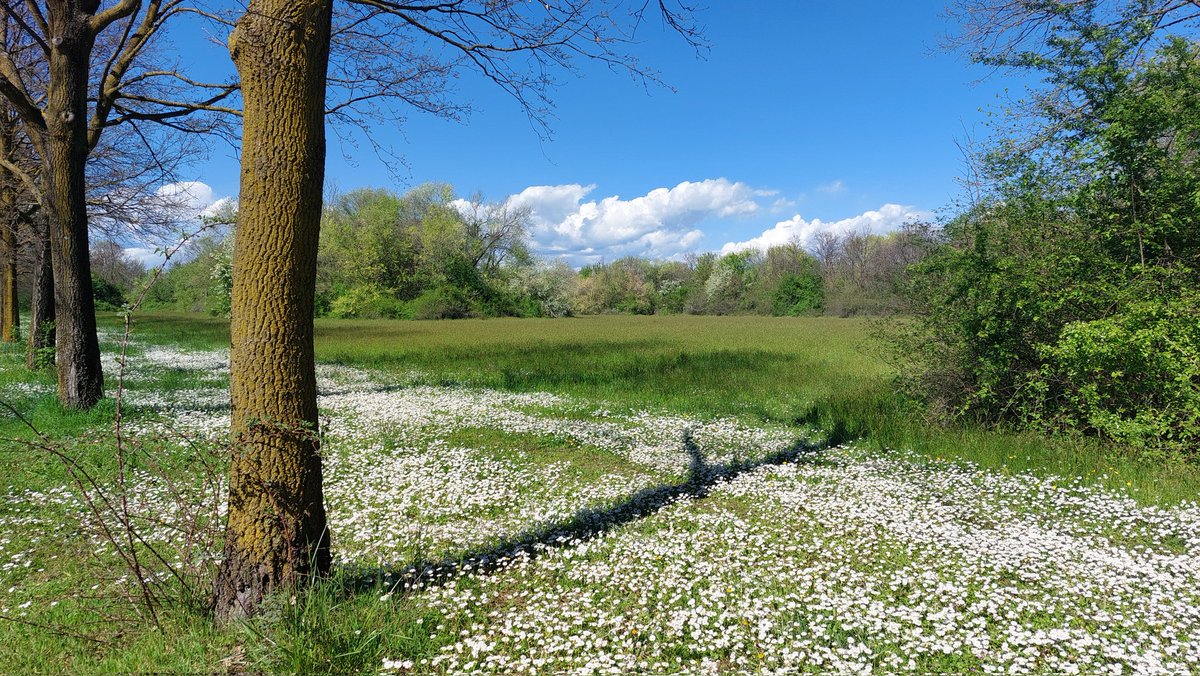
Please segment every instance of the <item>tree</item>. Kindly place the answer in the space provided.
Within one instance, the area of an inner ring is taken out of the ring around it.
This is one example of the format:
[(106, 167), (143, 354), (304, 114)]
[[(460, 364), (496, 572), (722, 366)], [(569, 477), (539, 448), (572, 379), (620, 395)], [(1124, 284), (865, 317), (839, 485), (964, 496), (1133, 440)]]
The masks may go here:
[[(1200, 288), (1200, 205), (1194, 199), (1200, 189), (1200, 50), (1193, 40), (1170, 36), (1169, 28), (1194, 22), (1200, 10), (1191, 2), (1047, 3), (1006, 4), (1022, 14), (986, 14), (982, 34), (996, 40), (1009, 33), (1026, 42), (985, 42), (985, 57), (1044, 75), (1050, 92), (1037, 92), (1016, 125), (1026, 132), (1001, 139), (977, 160), (989, 182), (965, 212), (947, 224), (931, 254), (917, 266), (912, 281), (912, 334), (900, 344), (912, 361), (915, 389), (937, 413), (1049, 431), (1062, 430), (1099, 436), (1152, 456), (1194, 454), (1200, 431), (1200, 348), (1195, 329), (1200, 303), (1194, 289)], [(991, 52), (997, 43), (1011, 50), (1008, 56)]]
[(819, 311), (823, 304), (823, 289), (816, 259), (803, 249), (798, 240), (787, 244), (769, 247), (756, 271), (745, 305), (759, 313), (794, 316)]
[(958, 0), (950, 6), (949, 15), (960, 27), (960, 33), (949, 37), (947, 46), (956, 49), (966, 49), (973, 59), (998, 65), (1053, 67), (1064, 39), (1073, 33), (1118, 30), (1126, 34), (1135, 50), (1163, 33), (1183, 31), (1200, 21), (1200, 7), (1195, 0)]
[(13, 213), (16, 209), (15, 200), (11, 191), (4, 190), (0, 198), (0, 210), (4, 210), (9, 216), (6, 223), (0, 223), (0, 254), (3, 258), (3, 268), (0, 272), (0, 341), (11, 342), (18, 340), (17, 330), (19, 326), (18, 296), (17, 289), (17, 232), (18, 222)]
[(597, 264), (581, 270), (583, 279), (577, 286), (574, 303), (581, 314), (598, 314), (608, 312), (621, 312), (635, 314), (653, 314), (654, 286), (649, 279), (649, 262), (633, 257), (626, 257), (608, 264)]
[(564, 317), (573, 315), (571, 299), (576, 290), (578, 279), (577, 273), (562, 261), (552, 262), (541, 262), (518, 268), (509, 280), (510, 287), (533, 305), (531, 314), (542, 317)]
[(381, 293), (389, 293), (406, 300), (416, 297), (420, 292), (420, 285), (416, 277), (417, 259), (420, 241), (412, 223), (401, 217), (401, 198), (387, 190), (364, 188), (333, 197), (325, 210), (321, 227), (318, 266), (318, 298), (326, 306), (353, 289), (368, 289)]
[(715, 264), (712, 272), (705, 282), (704, 287), (707, 297), (706, 311), (713, 314), (732, 314), (741, 309), (745, 290), (762, 258), (762, 253), (757, 250), (750, 249), (742, 251), (728, 253), (721, 257)]
[(485, 277), (495, 275), (505, 263), (511, 261), (528, 262), (530, 254), (526, 246), (526, 235), (532, 211), (529, 206), (515, 206), (508, 200), (495, 204), (486, 204), (481, 195), (475, 195), (461, 207), (461, 217), (464, 225), (466, 249), (465, 253), (471, 262)]
[[(556, 0), (540, 3), (501, 1), (404, 4), (387, 0), (251, 0), (230, 37), (230, 51), (241, 79), (244, 105), (240, 211), (235, 248), (231, 330), (231, 430), (236, 447), (232, 463), (226, 547), (214, 594), (217, 617), (226, 618), (253, 613), (266, 593), (327, 572), (330, 561), (317, 433), (312, 314), (325, 152), (325, 112), (351, 120), (357, 105), (396, 98), (450, 116), (459, 109), (443, 104), (443, 89), (421, 87), (426, 82), (439, 83), (463, 65), (473, 68), (513, 96), (537, 120), (545, 116), (553, 67), (569, 68), (576, 57), (596, 59), (651, 79), (627, 50), (649, 4), (635, 5), (623, 20), (616, 12), (625, 4), (617, 0)], [(671, 11), (663, 0), (657, 3), (665, 22), (694, 41), (697, 34), (681, 11)], [(403, 49), (420, 56), (416, 72), (404, 71)], [(329, 89), (345, 95), (341, 101), (328, 102)], [(440, 62), (428, 54), (458, 54)], [(336, 70), (328, 74), (331, 53)], [(340, 20), (334, 29), (335, 8)]]
[[(21, 187), (17, 178), (12, 172), (0, 165), (0, 341), (12, 342), (17, 339), (16, 330), (19, 325), (17, 286), (18, 231), (25, 219), (20, 200)], [(0, 115), (0, 155), (8, 164), (18, 161), (16, 148), (17, 142), (14, 131), (15, 125), (9, 110), (1, 110)]]
[(1187, 33), (1200, 26), (1200, 4), (1195, 0), (956, 0), (949, 9), (950, 17), (961, 29), (946, 39), (946, 47), (967, 53), (974, 62), (991, 67), (1041, 75), (1046, 86), (1029, 90), (1030, 100), (1016, 104), (1008, 120), (1014, 127), (1004, 133), (1010, 156), (1036, 153), (1039, 148), (1065, 138), (1085, 143), (1094, 131), (1095, 112), (1123, 85), (1125, 74), (1141, 65), (1176, 33)]
[(27, 340), (26, 363), (28, 368), (37, 369), (52, 365), (55, 360), (56, 333), (55, 326), (56, 309), (55, 305), (54, 282), (51, 259), (52, 255), (49, 228), (39, 208), (34, 212), (30, 221), (31, 244), (34, 254), (32, 290), (30, 308), (30, 328)]
[(317, 282), (318, 311), (344, 317), (375, 316), (397, 317), (421, 314), (428, 318), (442, 318), (426, 294), (440, 293), (442, 300), (452, 297), (466, 300), (466, 304), (454, 303), (454, 314), (504, 315), (516, 312), (502, 277), (511, 266), (527, 264), (530, 258), (524, 237), (529, 210), (513, 208), (508, 203), (486, 204), (479, 197), (468, 201), (455, 198), (451, 185), (425, 183), (400, 196), (383, 189), (362, 189), (334, 197), (324, 213), (318, 257)]
[(120, 290), (124, 294), (129, 294), (134, 290), (134, 286), (138, 279), (146, 273), (146, 267), (142, 262), (131, 257), (120, 244), (111, 240), (103, 240), (92, 245), (91, 250), (91, 266), (95, 278), (102, 279)]
[[(22, 178), (39, 196), (39, 204), (48, 229), (54, 279), (56, 348), (59, 402), (70, 408), (90, 408), (103, 395), (103, 379), (92, 298), (88, 240), (88, 202), (87, 165), (105, 130), (118, 125), (150, 122), (181, 128), (179, 119), (199, 110), (217, 110), (217, 104), (237, 90), (236, 85), (197, 83), (170, 69), (148, 67), (143, 57), (168, 21), (186, 12), (182, 0), (122, 0), (104, 9), (100, 0), (48, 0), (44, 3), (4, 3), (0, 8), (3, 49), (0, 53), (0, 93), (20, 116), (23, 131), (41, 160), (40, 176)], [(194, 101), (185, 96), (197, 89), (206, 91)]]

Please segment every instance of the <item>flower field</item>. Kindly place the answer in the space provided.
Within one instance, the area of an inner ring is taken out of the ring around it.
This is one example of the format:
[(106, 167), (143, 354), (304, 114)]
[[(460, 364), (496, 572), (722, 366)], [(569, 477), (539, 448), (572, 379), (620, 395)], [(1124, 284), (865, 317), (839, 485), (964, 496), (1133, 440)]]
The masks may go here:
[[(1080, 477), (1012, 472), (860, 444), (827, 445), (820, 430), (735, 416), (693, 415), (562, 394), (431, 384), (420, 374), (326, 364), (318, 368), (328, 503), (338, 589), (291, 602), (248, 632), (205, 633), (180, 620), (174, 630), (196, 638), (197, 648), (137, 648), (174, 669), (265, 668), (435, 673), (792, 673), (803, 671), (838, 673), (1200, 673), (1200, 507), (1194, 502), (1154, 505)], [(83, 551), (103, 562), (112, 554), (92, 536), (75, 488), (46, 474), (39, 485), (9, 485), (0, 506), (0, 617), (0, 638), (12, 646), (77, 645), (35, 627), (68, 625), (89, 599), (79, 568), (68, 561)], [(185, 438), (218, 445), (228, 431), (225, 352), (136, 344), (130, 356), (125, 434), (149, 438)], [(134, 472), (134, 511), (146, 517), (145, 535), (179, 553), (188, 545), (168, 525), (184, 506), (151, 466)], [(113, 647), (76, 650), (73, 666), (81, 670), (137, 666), (143, 662), (113, 660)], [(15, 379), (0, 387), (0, 399), (19, 401), (44, 396), (45, 383)], [(220, 514), (220, 486), (192, 502)], [(116, 574), (93, 589), (128, 583)], [(190, 556), (212, 559), (220, 550), (192, 551)], [(4, 660), (30, 660), (0, 647)]]

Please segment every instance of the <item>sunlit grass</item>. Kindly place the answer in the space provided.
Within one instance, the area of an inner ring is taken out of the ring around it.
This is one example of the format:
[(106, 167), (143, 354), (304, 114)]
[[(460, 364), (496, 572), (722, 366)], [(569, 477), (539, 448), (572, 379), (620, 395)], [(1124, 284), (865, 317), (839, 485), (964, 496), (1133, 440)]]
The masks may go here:
[[(696, 415), (724, 415), (769, 422), (822, 426), (844, 440), (855, 439), (877, 448), (908, 448), (929, 457), (967, 460), (1000, 471), (1079, 476), (1113, 489), (1129, 491), (1138, 501), (1172, 503), (1193, 498), (1200, 486), (1200, 468), (1183, 462), (1151, 462), (1140, 457), (1136, 449), (1113, 448), (1091, 440), (961, 427), (949, 429), (925, 422), (918, 405), (904, 399), (893, 383), (895, 374), (871, 336), (873, 323), (866, 319), (614, 315), (563, 319), (505, 319), (442, 321), (318, 320), (316, 327), (317, 360), (402, 374), (415, 373), (418, 381), (438, 385), (465, 385), (523, 392), (546, 391), (574, 396), (624, 409), (650, 408)], [(202, 348), (228, 347), (228, 321), (190, 314), (150, 314), (139, 318), (134, 331), (145, 340)]]
[[(993, 469), (981, 482), (1014, 475), (1012, 486), (1030, 486), (1023, 474), (1056, 477), (1055, 483), (1002, 502), (1018, 518), (1040, 518), (1057, 486), (1101, 485), (1145, 504), (1194, 500), (1200, 481), (1195, 466), (1150, 464), (1125, 451), (1085, 441), (932, 426), (895, 391), (893, 373), (869, 339), (869, 323), (862, 320), (620, 316), (549, 320), (477, 320), (446, 322), (320, 321), (316, 329), (318, 361), (371, 370), (380, 383), (448, 385), (448, 401), (461, 407), (425, 431), (367, 419), (359, 426), (332, 424), (327, 465), (332, 513), (378, 515), (343, 525), (334, 546), (357, 551), (333, 579), (295, 597), (274, 598), (264, 616), (246, 625), (214, 629), (200, 606), (169, 608), (163, 614), (163, 629), (94, 624), (105, 599), (85, 600), (96, 564), (69, 510), (43, 514), (47, 523), (8, 535), (4, 552), (37, 551), (27, 572), (17, 571), (7, 605), (21, 622), (0, 620), (0, 663), (17, 672), (214, 671), (360, 672), (377, 670), (384, 658), (425, 671), (464, 635), (523, 614), (542, 589), (561, 589), (583, 610), (596, 605), (623, 623), (599, 633), (608, 641), (632, 641), (671, 668), (705, 656), (720, 660), (725, 648), (680, 642), (659, 646), (629, 633), (664, 621), (631, 594), (637, 590), (662, 596), (652, 604), (695, 603), (743, 608), (796, 594), (794, 577), (771, 577), (776, 564), (817, 565), (833, 552), (845, 558), (844, 570), (893, 574), (915, 564), (953, 580), (962, 561), (914, 558), (914, 552), (885, 538), (864, 549), (877, 527), (839, 534), (840, 523), (809, 520), (807, 508), (771, 502), (777, 498), (824, 499), (835, 514), (849, 484), (834, 466), (768, 468), (698, 498), (660, 506), (614, 527), (601, 544), (575, 552), (565, 546), (528, 571), (459, 577), (453, 590), (402, 593), (382, 571), (473, 556), (534, 526), (522, 513), (567, 518), (579, 507), (604, 511), (637, 491), (677, 485), (686, 474), (640, 464), (605, 445), (613, 436), (588, 438), (590, 424), (615, 437), (648, 424), (639, 411), (700, 421), (732, 417), (751, 427), (807, 436), (814, 425), (838, 440), (853, 440), (868, 460), (882, 448), (914, 449), (895, 467), (917, 479), (893, 486), (888, 471), (879, 476), (881, 492), (918, 486), (933, 509), (954, 495), (929, 486), (964, 473), (959, 459)], [(66, 413), (54, 401), (52, 372), (29, 373), (19, 366), (20, 349), (0, 347), (0, 387), (6, 399), (53, 439), (76, 440), (71, 448), (100, 473), (112, 468), (112, 447), (101, 437), (82, 436), (112, 426), (111, 400), (92, 413)], [(142, 315), (135, 324), (133, 354), (149, 354), (157, 344), (197, 351), (228, 348), (228, 322), (194, 315)], [(856, 620), (810, 609), (806, 596), (794, 610), (771, 611), (777, 638), (820, 630), (829, 647), (869, 644), (879, 655), (903, 655), (904, 649), (865, 630)], [(176, 393), (185, 404), (223, 383), (224, 375), (199, 368), (213, 358), (169, 357), (140, 365), (129, 396)], [(1110, 539), (1114, 545), (1186, 554), (1190, 536), (1170, 537), (1126, 524), (1075, 523), (1060, 509), (1055, 526)], [(10, 446), (0, 457), (11, 492), (62, 485), (66, 476), (55, 459)], [(579, 576), (637, 552), (639, 545), (675, 547), (667, 558), (627, 561), (631, 577)], [(956, 653), (919, 659), (916, 671), (962, 671), (980, 666), (975, 656)], [(379, 403), (409, 398), (409, 411), (421, 409), (421, 387), (380, 390)], [(778, 653), (743, 650), (744, 662), (724, 666), (748, 670), (779, 663)], [(22, 422), (0, 414), (0, 437), (30, 437)], [(991, 513), (958, 512), (963, 527), (985, 527)], [(742, 556), (739, 569), (713, 573), (709, 562)], [(459, 509), (455, 497), (476, 498), (486, 486), (495, 496)], [(903, 586), (888, 597), (903, 605), (921, 596)], [(1025, 626), (1053, 628), (1056, 617), (1022, 617)], [(504, 392), (560, 394), (565, 398), (489, 394), (480, 388)], [(513, 658), (539, 654), (531, 644), (510, 648)], [(17, 524), (23, 516), (5, 503), (0, 516)], [(493, 424), (506, 405), (512, 424)], [(530, 511), (562, 499), (555, 512)], [(847, 524), (862, 516), (854, 508), (844, 512)], [(728, 543), (714, 535), (714, 528), (729, 530)], [(678, 585), (697, 582), (674, 601)]]

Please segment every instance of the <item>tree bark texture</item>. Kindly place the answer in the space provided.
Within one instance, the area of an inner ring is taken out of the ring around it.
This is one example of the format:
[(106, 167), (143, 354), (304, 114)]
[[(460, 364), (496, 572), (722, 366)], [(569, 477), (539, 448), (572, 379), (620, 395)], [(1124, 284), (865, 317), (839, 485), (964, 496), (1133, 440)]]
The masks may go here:
[(0, 225), (0, 279), (0, 341), (12, 342), (17, 340), (19, 320), (17, 289), (17, 238), (16, 229), (20, 221), (16, 216), (16, 196), (11, 186), (0, 187), (0, 218), (4, 218), (7, 222)]
[(333, 0), (252, 0), (230, 39), (230, 50), (240, 75), (244, 108), (239, 215), (234, 254), (231, 323), (231, 437), (233, 441), (228, 516), (224, 555), (214, 592), (215, 613), (220, 621), (254, 614), (266, 594), (301, 584), (328, 571), (330, 560), (319, 450), (312, 319), (325, 158), (324, 107)]
[(43, 160), (46, 217), (49, 225), (55, 293), (56, 360), (58, 369), (58, 396), (61, 404), (68, 408), (89, 409), (103, 396), (103, 382), (91, 282), (85, 185), (85, 171), (88, 154), (87, 101), (90, 56), (94, 39), (89, 22), (96, 2), (63, 2), (49, 13), (50, 31), (49, 83), (45, 111), (46, 128), (46, 151)]
[(17, 239), (15, 231), (15, 222), (9, 227), (0, 230), (0, 240), (4, 243), (0, 247), (4, 255), (3, 270), (3, 280), (0, 284), (0, 341), (7, 342), (13, 342), (18, 340), (19, 315), (17, 285)]
[(33, 227), (37, 233), (33, 240), (37, 248), (37, 255), (33, 270), (33, 278), (30, 317), (30, 328), (27, 344), (26, 362), (29, 369), (39, 369), (54, 364), (55, 358), (54, 352), (56, 343), (54, 281), (51, 260), (51, 250), (49, 234), (43, 214), (39, 210), (34, 217)]

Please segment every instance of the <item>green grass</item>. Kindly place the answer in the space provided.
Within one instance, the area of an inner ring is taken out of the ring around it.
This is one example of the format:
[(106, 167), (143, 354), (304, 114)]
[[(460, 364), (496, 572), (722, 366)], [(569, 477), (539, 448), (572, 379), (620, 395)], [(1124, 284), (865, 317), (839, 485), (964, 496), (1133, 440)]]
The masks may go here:
[[(1193, 499), (1200, 490), (1200, 467), (1180, 462), (1149, 462), (1132, 449), (1113, 448), (1090, 440), (964, 427), (946, 428), (927, 423), (915, 406), (896, 391), (893, 371), (870, 338), (870, 319), (618, 315), (561, 319), (507, 319), (443, 321), (317, 320), (316, 351), (318, 360), (397, 373), (419, 372), (429, 384), (469, 385), (515, 391), (547, 391), (605, 403), (619, 410), (646, 408), (703, 416), (726, 415), (752, 420), (823, 427), (842, 439), (858, 439), (877, 448), (910, 448), (930, 458), (963, 460), (1001, 471), (1080, 476), (1113, 489), (1127, 491), (1140, 502), (1170, 504)], [(228, 321), (199, 315), (147, 314), (137, 320), (134, 331), (140, 339), (203, 348), (228, 347)]]
[(571, 440), (549, 435), (508, 433), (490, 428), (471, 428), (442, 435), (441, 439), (452, 445), (483, 450), (497, 459), (515, 462), (529, 466), (542, 466), (566, 462), (571, 474), (580, 481), (594, 481), (606, 475), (617, 473), (633, 476), (642, 472), (641, 467), (609, 451), (602, 449), (579, 444)]
[[(670, 316), (656, 317), (607, 316), (554, 320), (466, 320), (449, 322), (317, 321), (317, 360), (408, 376), (415, 372), (422, 382), (522, 391), (546, 391), (580, 398), (587, 406), (537, 413), (587, 419), (596, 406), (618, 411), (647, 409), (699, 416), (734, 416), (749, 421), (826, 428), (842, 439), (860, 439), (868, 447), (910, 448), (932, 460), (967, 460), (998, 471), (1077, 476), (1128, 493), (1140, 502), (1169, 504), (1196, 498), (1200, 472), (1194, 465), (1148, 463), (1129, 452), (1082, 440), (928, 425), (892, 385), (894, 374), (869, 338), (870, 323), (856, 319)], [(352, 593), (349, 581), (333, 580), (247, 626), (217, 629), (195, 608), (170, 608), (164, 615), (164, 630), (100, 631), (107, 645), (65, 635), (34, 625), (75, 626), (89, 634), (95, 615), (67, 605), (34, 611), (22, 624), (0, 621), (0, 663), (13, 672), (214, 671), (223, 663), (232, 669), (348, 672), (377, 668), (379, 655), (419, 659), (436, 653), (450, 633), (479, 619), (475, 616), (440, 617), (409, 597), (380, 603), (385, 586)], [(568, 462), (581, 482), (610, 473), (637, 472), (618, 458), (551, 437), (474, 429), (455, 433), (448, 441), (507, 459), (537, 464)], [(143, 314), (135, 321), (135, 340), (201, 349), (224, 348), (229, 344), (227, 320), (187, 314)], [(112, 400), (86, 413), (64, 411), (50, 394), (20, 395), (7, 400), (43, 432), (55, 439), (80, 439), (83, 433), (112, 425)], [(46, 551), (55, 557), (34, 582), (48, 595), (78, 593), (95, 567), (77, 545), (63, 539)], [(9, 447), (0, 456), (6, 485), (35, 489), (61, 484), (66, 476), (57, 460)], [(0, 369), (0, 388), (19, 382), (53, 391), (54, 373)], [(111, 468), (110, 448), (83, 439), (72, 446), (92, 467)], [(152, 386), (179, 390), (196, 385), (195, 375), (167, 370)], [(16, 418), (0, 411), (0, 439), (29, 438), (28, 429)], [(752, 511), (752, 505), (731, 501), (704, 508)], [(20, 348), (0, 345), (0, 357), (14, 362)], [(628, 528), (654, 530), (659, 522), (649, 518)], [(428, 627), (443, 622), (449, 629), (431, 640)], [(117, 319), (106, 315), (101, 324), (115, 328)], [(9, 551), (20, 546), (23, 534), (17, 534)]]

